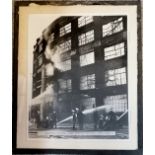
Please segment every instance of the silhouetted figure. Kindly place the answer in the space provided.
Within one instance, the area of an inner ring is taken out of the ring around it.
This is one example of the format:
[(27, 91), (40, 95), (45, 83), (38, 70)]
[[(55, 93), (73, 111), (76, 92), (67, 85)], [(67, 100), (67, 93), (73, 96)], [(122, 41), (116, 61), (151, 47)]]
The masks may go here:
[(37, 128), (41, 127), (40, 126), (41, 121), (40, 120), (40, 112), (38, 110), (36, 113), (36, 119), (35, 117), (36, 121)]
[(93, 107), (95, 110), (94, 111), (93, 115), (94, 123), (94, 129), (96, 130), (97, 129), (98, 121), (98, 113), (96, 109), (95, 108), (95, 105), (93, 105)]
[(108, 117), (106, 122), (105, 129), (109, 130), (113, 130), (115, 127), (117, 118), (115, 112), (112, 111), (112, 110), (108, 113), (107, 117)]
[(84, 117), (84, 116), (81, 110), (78, 110), (77, 113), (77, 119), (79, 124), (79, 128), (82, 129), (83, 129)]
[(53, 128), (53, 117), (52, 119), (53, 116), (51, 112), (49, 115), (49, 127), (52, 128)]
[(53, 111), (52, 117), (53, 123), (53, 127), (56, 128), (57, 128), (57, 118), (56, 111)]
[(76, 128), (77, 115), (75, 110), (72, 110), (73, 122), (73, 130), (77, 129)]
[(99, 129), (103, 129), (104, 117), (102, 114), (99, 116)]
[(49, 123), (49, 116), (46, 116), (45, 121), (45, 128), (49, 128), (50, 124)]

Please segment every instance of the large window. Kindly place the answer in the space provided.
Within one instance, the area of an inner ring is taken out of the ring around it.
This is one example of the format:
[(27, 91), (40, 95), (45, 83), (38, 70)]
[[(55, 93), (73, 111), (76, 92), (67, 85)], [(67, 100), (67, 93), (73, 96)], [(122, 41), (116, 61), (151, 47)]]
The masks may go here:
[(60, 44), (60, 48), (62, 49), (62, 52), (65, 52), (71, 49), (71, 40), (68, 40)]
[(93, 17), (91, 16), (83, 16), (79, 18), (78, 19), (78, 27), (81, 27), (90, 23), (93, 22)]
[(104, 100), (104, 104), (111, 107), (114, 112), (125, 112), (127, 109), (127, 95), (125, 94), (123, 94), (121, 95), (107, 96)]
[(121, 31), (122, 29), (123, 31), (123, 18), (121, 17), (122, 18), (118, 18), (118, 19), (111, 22), (102, 26), (102, 35), (103, 37), (108, 36)]
[(71, 32), (71, 23), (68, 24), (60, 28), (60, 37), (65, 35), (66, 34)]
[(107, 72), (106, 70), (105, 77), (106, 86), (113, 86), (126, 84), (126, 69), (124, 66), (123, 68), (109, 70)]
[(94, 39), (94, 30), (90, 30), (92, 31), (89, 31), (78, 36), (79, 44), (79, 46), (86, 44), (93, 41)]
[(81, 100), (82, 106), (84, 106), (85, 109), (91, 109), (96, 105), (96, 101), (95, 98), (85, 98), (87, 99), (83, 99)]
[(84, 54), (80, 56), (80, 66), (85, 66), (91, 64), (95, 62), (94, 57), (94, 52), (89, 52), (91, 53)]
[(81, 90), (94, 89), (95, 87), (95, 74), (90, 74), (92, 75), (86, 75), (81, 77), (80, 84), (80, 88)]
[(71, 84), (72, 86), (72, 83), (71, 79), (60, 79), (59, 82), (59, 89), (60, 87), (59, 92), (62, 93), (67, 92), (71, 92), (72, 88)]
[(69, 59), (62, 62), (62, 71), (72, 70), (71, 69), (71, 59)]
[(121, 43), (108, 47), (105, 48), (104, 51), (105, 60), (107, 60), (122, 56), (126, 53), (125, 52), (124, 43)]

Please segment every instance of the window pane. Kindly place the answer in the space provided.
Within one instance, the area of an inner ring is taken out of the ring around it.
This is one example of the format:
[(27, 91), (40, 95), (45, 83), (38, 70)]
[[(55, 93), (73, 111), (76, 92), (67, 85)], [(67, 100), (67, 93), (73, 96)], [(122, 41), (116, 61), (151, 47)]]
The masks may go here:
[(78, 36), (79, 44), (79, 46), (86, 44), (93, 41), (94, 39), (94, 30), (90, 30), (92, 31), (89, 31)]
[(123, 68), (115, 69), (106, 71), (105, 76), (105, 78), (106, 86), (112, 86), (126, 84), (126, 68), (125, 67)]
[(67, 51), (71, 49), (71, 40), (68, 40), (60, 44), (60, 48), (62, 49), (62, 53)]
[(102, 26), (102, 35), (103, 37), (108, 36), (121, 31), (122, 29), (123, 31), (123, 20), (122, 22), (123, 18), (122, 17), (109, 23)]
[(80, 89), (83, 90), (90, 89), (94, 89), (95, 87), (95, 74), (91, 74), (91, 75), (82, 76), (80, 82)]
[(108, 96), (104, 99), (104, 104), (110, 106), (114, 112), (125, 112), (127, 109), (127, 95), (125, 94), (120, 95)]
[(71, 23), (68, 24), (60, 28), (60, 37), (65, 35), (66, 34), (71, 32)]
[(93, 17), (91, 16), (83, 16), (79, 18), (78, 19), (78, 27), (81, 27), (90, 23), (93, 22)]
[(94, 52), (91, 52), (80, 56), (80, 66), (85, 66), (91, 64), (95, 62), (94, 57)]
[(71, 79), (60, 79), (58, 80), (59, 82), (59, 93), (70, 92), (71, 92), (72, 88), (71, 83), (72, 85)]

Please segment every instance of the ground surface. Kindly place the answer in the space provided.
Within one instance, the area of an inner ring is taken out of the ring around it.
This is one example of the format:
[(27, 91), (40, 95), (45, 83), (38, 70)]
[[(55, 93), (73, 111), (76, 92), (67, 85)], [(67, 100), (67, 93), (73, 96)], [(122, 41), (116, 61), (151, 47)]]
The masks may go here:
[(57, 129), (39, 130), (31, 130), (29, 133), (29, 137), (32, 138), (57, 138), (72, 139), (70, 138), (76, 139), (74, 138), (83, 139), (127, 139), (128, 137), (128, 132), (127, 128), (123, 128), (115, 131), (105, 131), (99, 130), (93, 131), (95, 130), (90, 128), (89, 130), (84, 128), (83, 130), (78, 129), (74, 130), (69, 126), (70, 127), (64, 126), (66, 127), (60, 126), (58, 126)]

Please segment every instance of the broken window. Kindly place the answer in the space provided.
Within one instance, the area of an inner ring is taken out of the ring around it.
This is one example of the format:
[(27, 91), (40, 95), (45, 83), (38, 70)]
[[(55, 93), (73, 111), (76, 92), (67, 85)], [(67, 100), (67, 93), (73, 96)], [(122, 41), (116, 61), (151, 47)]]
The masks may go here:
[(123, 95), (119, 95), (107, 96), (104, 100), (104, 105), (111, 106), (109, 107), (113, 110), (111, 111), (118, 112), (125, 112), (127, 109), (127, 95), (125, 94), (121, 94)]
[(94, 30), (91, 30), (78, 36), (79, 44), (79, 46), (86, 44), (93, 41), (94, 39)]
[(123, 18), (121, 17), (122, 18), (118, 18), (118, 19), (111, 22), (102, 26), (102, 35), (103, 37), (108, 36), (121, 31), (122, 29), (123, 31)]
[(86, 75), (81, 77), (80, 84), (80, 88), (81, 90), (94, 89), (95, 87), (95, 74), (90, 74), (92, 75)]
[(85, 66), (91, 64), (93, 64), (95, 61), (94, 56), (94, 52), (89, 52), (91, 53), (84, 54), (80, 56), (80, 66)]
[(68, 24), (60, 28), (60, 37), (65, 36), (63, 35), (67, 34), (71, 32), (71, 23)]
[(79, 18), (78, 19), (78, 27), (81, 27), (90, 23), (93, 22), (93, 17), (91, 16), (83, 16)]
[(124, 68), (114, 69), (106, 71), (105, 76), (106, 87), (107, 86), (113, 86), (126, 84), (126, 67), (122, 67)]
[(105, 60), (109, 60), (110, 59), (119, 57), (124, 55), (125, 53), (124, 43), (120, 43), (109, 47), (106, 47), (104, 50), (104, 56)]

